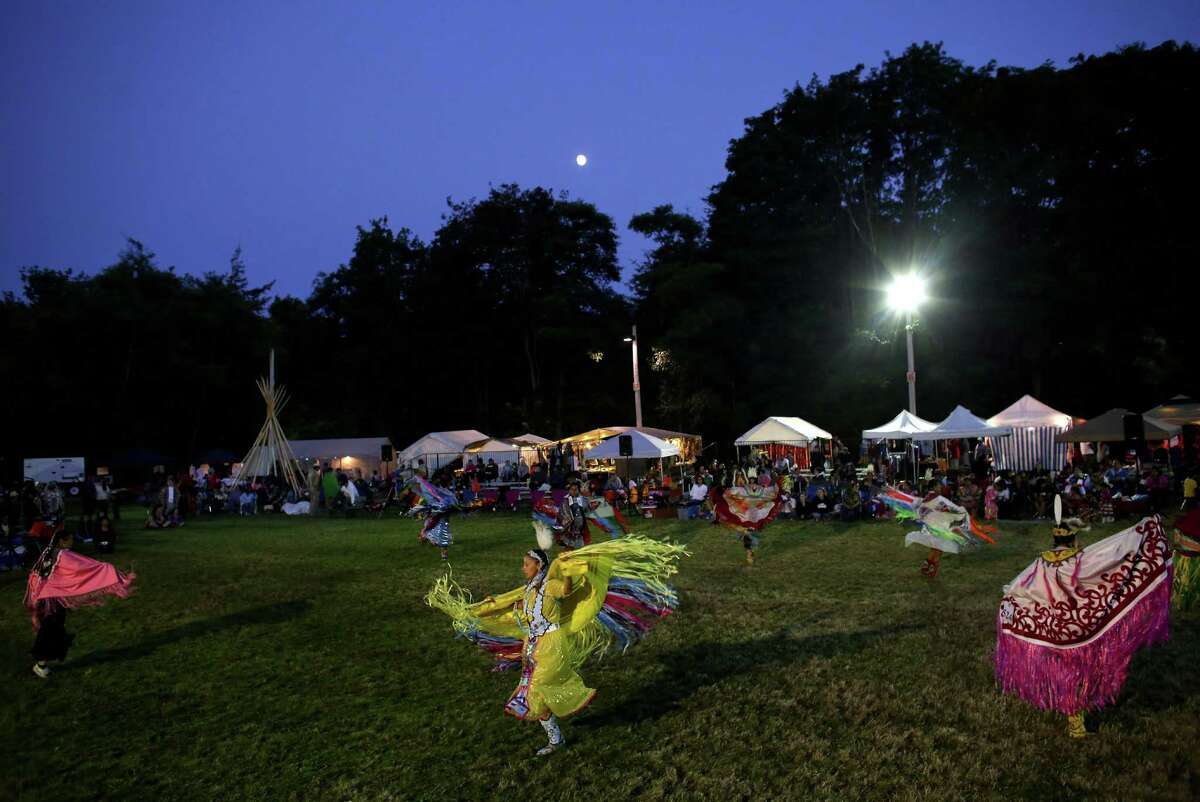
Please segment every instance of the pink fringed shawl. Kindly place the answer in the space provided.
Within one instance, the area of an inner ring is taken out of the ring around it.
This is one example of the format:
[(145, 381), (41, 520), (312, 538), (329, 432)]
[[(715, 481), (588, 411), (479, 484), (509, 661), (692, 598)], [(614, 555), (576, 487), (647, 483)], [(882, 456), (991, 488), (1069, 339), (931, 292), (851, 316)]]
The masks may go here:
[(84, 606), (103, 604), (107, 596), (127, 597), (132, 594), (135, 574), (120, 572), (110, 564), (94, 560), (63, 548), (57, 555), (55, 564), (48, 577), (44, 578), (35, 570), (29, 574), (25, 604), (32, 613), (34, 630), (39, 629), (41, 617), (58, 606), (72, 609)]
[(1041, 556), (1006, 587), (997, 620), (996, 678), (1002, 690), (1042, 708), (1068, 715), (1114, 702), (1125, 682), (1129, 661), (1139, 648), (1167, 640), (1172, 565), (1170, 548), (1161, 521), (1156, 515), (1063, 559), (1049, 560)]

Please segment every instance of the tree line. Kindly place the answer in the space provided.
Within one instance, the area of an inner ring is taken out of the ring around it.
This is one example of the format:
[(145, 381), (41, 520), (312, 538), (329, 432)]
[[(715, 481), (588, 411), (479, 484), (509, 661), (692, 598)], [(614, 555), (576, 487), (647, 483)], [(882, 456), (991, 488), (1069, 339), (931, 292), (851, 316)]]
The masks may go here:
[(254, 387), (271, 347), (291, 399), (282, 419), (292, 437), (388, 435), (401, 445), (429, 430), (475, 428), (501, 437), (530, 431), (553, 438), (600, 425), (632, 423), (627, 327), (638, 324), (646, 424), (702, 434), (723, 446), (766, 414), (801, 415), (853, 442), (859, 429), (886, 421), (906, 403), (903, 325), (882, 303), (889, 276), (915, 268), (928, 277), (932, 297), (917, 316), (918, 414), (940, 419), (958, 402), (990, 415), (1027, 392), (1070, 414), (1089, 416), (1116, 405), (1138, 410), (1195, 387), (1196, 323), (1190, 316), (1200, 291), (1193, 220), (1200, 159), (1185, 118), (1199, 96), (1200, 59), (1194, 46), (1168, 43), (1073, 59), (1065, 69), (965, 65), (930, 42), (789, 90), (778, 104), (749, 119), (726, 153), (726, 177), (709, 192), (703, 219), (661, 206), (634, 216), (627, 226), (653, 243), (623, 289), (617, 260), (618, 224), (591, 203), (540, 187), (498, 186), (481, 198), (451, 203), (430, 242), (381, 218), (359, 226), (348, 262), (316, 276), (309, 297), (274, 296), (271, 285), (251, 286), (239, 250), (220, 268), (196, 278), (163, 266), (143, 244), (131, 239), (115, 263), (93, 274), (36, 265), (22, 270), (22, 291), (0, 299), (5, 457), (85, 454), (101, 462), (138, 452), (185, 464), (217, 449), (241, 454), (260, 424), (264, 409)]

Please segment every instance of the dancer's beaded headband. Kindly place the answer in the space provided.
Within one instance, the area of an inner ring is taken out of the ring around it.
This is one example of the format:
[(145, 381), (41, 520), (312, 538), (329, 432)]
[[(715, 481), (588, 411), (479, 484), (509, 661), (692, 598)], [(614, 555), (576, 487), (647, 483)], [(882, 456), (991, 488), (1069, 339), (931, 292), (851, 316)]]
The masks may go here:
[(540, 566), (545, 567), (546, 563), (546, 558), (536, 550), (530, 550), (527, 552), (527, 556), (538, 562)]

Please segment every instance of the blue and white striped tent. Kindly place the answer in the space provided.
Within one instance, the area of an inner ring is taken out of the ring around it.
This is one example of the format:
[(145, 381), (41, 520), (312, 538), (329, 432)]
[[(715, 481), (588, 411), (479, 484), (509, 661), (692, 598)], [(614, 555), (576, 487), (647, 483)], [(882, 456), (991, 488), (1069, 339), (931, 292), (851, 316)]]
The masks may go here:
[(1012, 437), (991, 438), (995, 467), (999, 470), (1032, 470), (1043, 468), (1052, 471), (1060, 470), (1068, 461), (1069, 443), (1055, 443), (1055, 435), (1068, 430), (1072, 425), (1072, 417), (1048, 406), (1027, 394), (1010, 406), (987, 421), (991, 426), (1012, 426)]

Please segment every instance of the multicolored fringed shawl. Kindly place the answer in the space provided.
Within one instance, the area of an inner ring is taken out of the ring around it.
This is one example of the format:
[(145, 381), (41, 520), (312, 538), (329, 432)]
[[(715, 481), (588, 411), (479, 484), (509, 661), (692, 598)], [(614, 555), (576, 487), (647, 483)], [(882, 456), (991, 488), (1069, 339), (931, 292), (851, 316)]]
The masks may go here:
[(782, 505), (782, 496), (774, 486), (758, 492), (753, 492), (744, 487), (732, 487), (724, 490), (715, 500), (714, 511), (718, 523), (742, 533), (755, 533), (760, 531), (778, 515)]
[(995, 528), (977, 523), (966, 509), (939, 495), (931, 494), (924, 499), (904, 492), (889, 486), (878, 497), (883, 503), (894, 510), (898, 521), (913, 520), (921, 527), (906, 536), (905, 545), (918, 544), (946, 552), (959, 553), (965, 548), (977, 545), (981, 542), (995, 543), (990, 535), (995, 533)]
[(1001, 689), (1037, 707), (1069, 715), (1101, 707), (1116, 700), (1124, 683), (1131, 658), (1139, 648), (1167, 640), (1172, 566), (1171, 551), (1160, 519), (1154, 515), (1131, 528), (1082, 549), (1061, 548), (1043, 554), (1005, 588), (997, 619), (996, 679)]
[[(574, 591), (560, 602), (559, 627), (568, 635), (564, 645), (570, 663), (580, 665), (587, 657), (625, 651), (643, 639), (654, 626), (678, 607), (678, 595), (666, 580), (677, 572), (677, 561), (688, 553), (682, 546), (634, 535), (595, 543), (557, 557), (547, 573), (572, 576)], [(515, 618), (509, 606), (524, 597), (524, 587), (496, 599), (502, 604), (472, 603), (470, 593), (461, 587), (448, 574), (437, 580), (425, 599), (428, 605), (449, 615), (456, 632), (495, 657), (497, 671), (520, 663), (523, 643), (530, 634)]]

